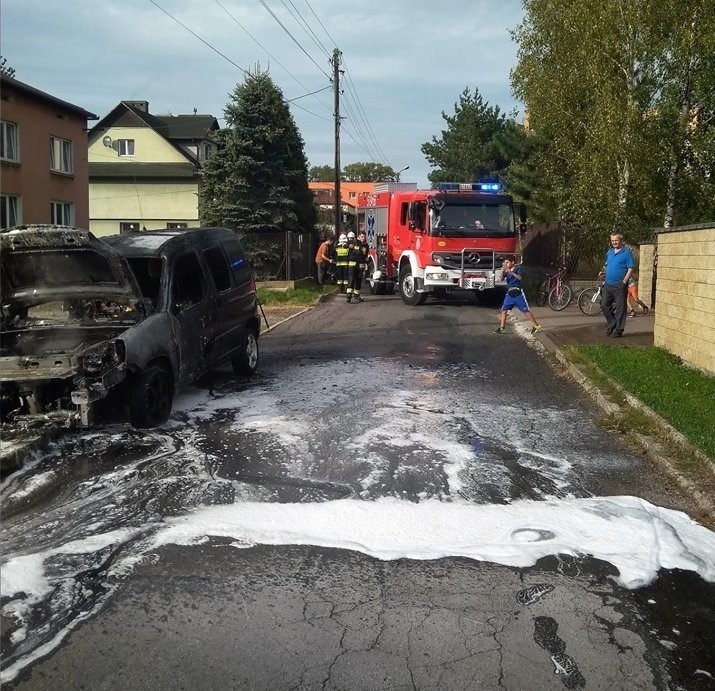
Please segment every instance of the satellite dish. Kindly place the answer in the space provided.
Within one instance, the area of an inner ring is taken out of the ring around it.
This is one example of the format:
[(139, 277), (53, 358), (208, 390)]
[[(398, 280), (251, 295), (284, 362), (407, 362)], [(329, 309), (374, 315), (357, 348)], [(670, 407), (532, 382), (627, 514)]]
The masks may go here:
[(112, 144), (112, 139), (109, 135), (105, 135), (102, 140), (104, 146), (110, 148), (111, 148)]

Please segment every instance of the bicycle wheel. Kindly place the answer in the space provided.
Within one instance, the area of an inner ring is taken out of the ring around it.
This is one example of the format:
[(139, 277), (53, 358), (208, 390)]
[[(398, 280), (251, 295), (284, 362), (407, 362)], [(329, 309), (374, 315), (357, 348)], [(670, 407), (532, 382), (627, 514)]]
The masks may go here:
[(596, 316), (601, 313), (600, 296), (600, 289), (592, 287), (582, 290), (579, 294), (577, 300), (579, 309), (586, 315), (591, 316)]
[(563, 311), (569, 304), (572, 297), (572, 291), (569, 285), (565, 283), (561, 283), (560, 285), (557, 284), (551, 291), (548, 296), (548, 303), (551, 308), (556, 311)]
[(543, 306), (546, 304), (548, 297), (550, 288), (548, 278), (541, 281), (538, 287), (536, 297), (536, 304), (539, 306)]

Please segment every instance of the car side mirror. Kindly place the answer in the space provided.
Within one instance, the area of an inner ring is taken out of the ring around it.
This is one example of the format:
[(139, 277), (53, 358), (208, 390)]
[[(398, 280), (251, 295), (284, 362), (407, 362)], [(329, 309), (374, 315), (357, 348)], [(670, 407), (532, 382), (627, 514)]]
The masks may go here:
[(519, 210), (519, 214), (520, 222), (525, 225), (527, 218), (527, 210), (526, 205), (522, 202), (520, 205)]

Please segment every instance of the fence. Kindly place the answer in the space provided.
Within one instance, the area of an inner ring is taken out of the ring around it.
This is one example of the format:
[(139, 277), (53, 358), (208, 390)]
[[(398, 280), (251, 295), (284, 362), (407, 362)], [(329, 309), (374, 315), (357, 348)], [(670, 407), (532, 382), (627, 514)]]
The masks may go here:
[(547, 224), (532, 224), (522, 238), (522, 250), (523, 262), (527, 265), (545, 268), (559, 266), (565, 266), (569, 277), (576, 279), (594, 279), (602, 267), (605, 252), (608, 248), (608, 238), (596, 238), (589, 240), (580, 228), (570, 227), (561, 221)]
[(641, 266), (647, 263), (649, 256), (655, 267), (656, 296), (650, 296), (655, 305), (654, 343), (704, 371), (715, 374), (715, 223), (667, 229), (657, 231), (655, 262), (652, 245), (642, 248)]
[(295, 280), (315, 276), (316, 272), (314, 260), (318, 245), (317, 238), (314, 234), (288, 231), (266, 232), (240, 236), (251, 263), (257, 280)]

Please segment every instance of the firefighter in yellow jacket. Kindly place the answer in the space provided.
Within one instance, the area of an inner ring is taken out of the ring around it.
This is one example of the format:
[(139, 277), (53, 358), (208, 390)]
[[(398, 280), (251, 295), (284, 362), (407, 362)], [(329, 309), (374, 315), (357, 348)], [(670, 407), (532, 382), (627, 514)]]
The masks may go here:
[(348, 254), (349, 252), (347, 236), (344, 234), (340, 234), (335, 249), (335, 262), (337, 277), (336, 282), (340, 293), (346, 293), (348, 285)]
[(361, 294), (361, 287), (365, 270), (367, 266), (367, 261), (369, 250), (369, 246), (366, 240), (365, 230), (361, 230), (355, 240), (353, 232), (352, 244), (349, 244), (350, 249), (349, 260), (349, 276), (347, 302), (362, 302)]

